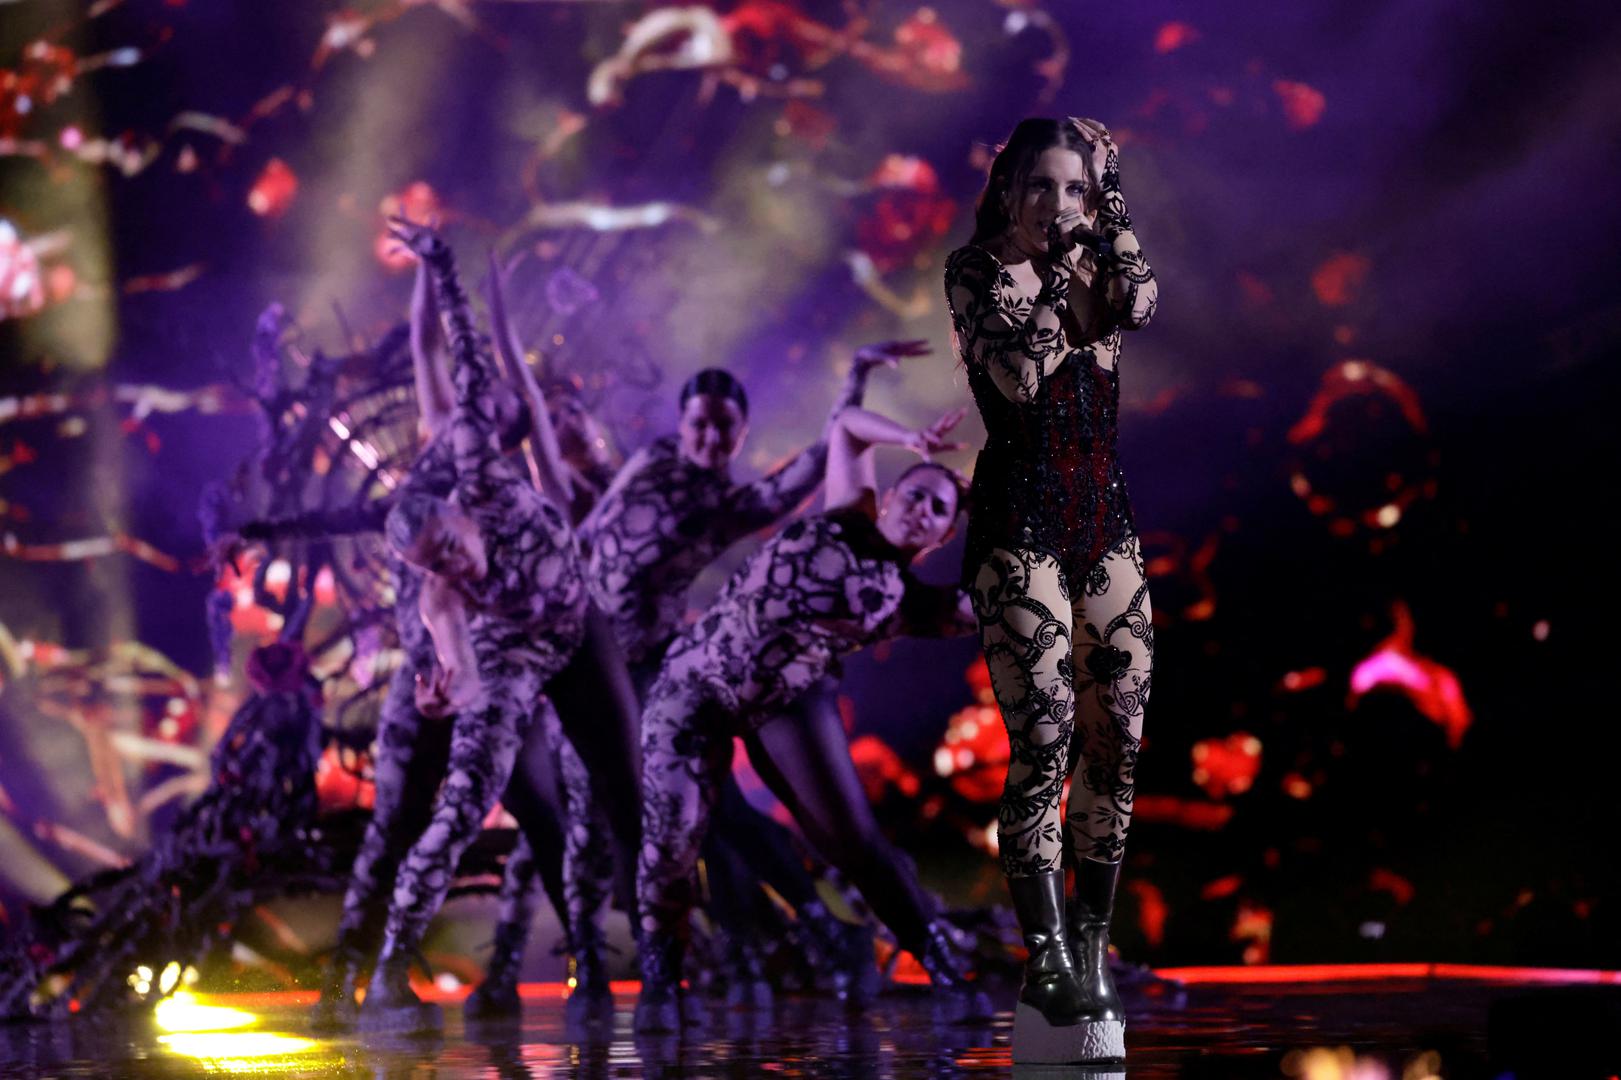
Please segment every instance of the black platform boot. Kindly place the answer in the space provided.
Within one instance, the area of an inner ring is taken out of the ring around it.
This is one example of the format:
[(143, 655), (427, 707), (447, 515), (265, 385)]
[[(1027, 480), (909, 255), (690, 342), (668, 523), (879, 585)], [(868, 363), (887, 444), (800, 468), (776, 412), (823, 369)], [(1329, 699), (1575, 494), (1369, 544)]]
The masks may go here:
[(877, 998), (882, 986), (882, 978), (876, 963), (873, 932), (868, 925), (848, 922), (836, 916), (819, 899), (802, 904), (798, 913), (801, 924), (812, 946), (819, 956), (836, 998), (854, 1011), (865, 1009)]
[(1077, 970), (1087, 999), (1086, 1014), (1089, 1019), (1125, 1022), (1125, 1012), (1110, 969), (1109, 954), (1109, 932), (1121, 862), (1104, 862), (1080, 857), (1076, 863), (1074, 893), (1068, 910), (1069, 940)]
[(334, 953), (322, 984), (321, 995), (312, 1013), (311, 1026), (318, 1031), (330, 1031), (352, 1028), (357, 1021), (359, 1009), (355, 991), (362, 958), (356, 950), (341, 946)]
[(438, 1005), (422, 1001), (411, 988), (409, 978), (410, 961), (407, 955), (386, 944), (375, 969), (359, 1014), (359, 1027), (364, 1032), (410, 1034), (438, 1030), (442, 1025), (442, 1011)]
[(944, 925), (936, 921), (929, 924), (926, 938), (921, 949), (910, 949), (929, 975), (934, 992), (936, 1021), (945, 1024), (971, 1024), (986, 1023), (994, 1019), (995, 1011), (987, 995), (969, 980)]
[(758, 949), (752, 939), (743, 932), (726, 934), (724, 953), (724, 967), (726, 982), (725, 1002), (728, 1008), (765, 1010), (771, 1008), (773, 1000), (772, 988), (764, 973), (764, 965)]
[(652, 932), (644, 934), (639, 945), (639, 961), (642, 983), (634, 1014), (634, 1031), (639, 1034), (671, 1034), (679, 1032), (683, 1023), (700, 1023), (704, 1019), (697, 995), (685, 992), (681, 984), (685, 943), (672, 932)]
[[(1067, 939), (1082, 992), (1082, 1001), (1075, 1026), (1070, 1030), (1081, 1036), (1077, 1042), (1054, 1050), (1063, 1057), (1045, 1057), (1040, 1060), (1076, 1062), (1121, 1062), (1125, 1056), (1125, 1013), (1110, 970), (1109, 955), (1109, 928), (1121, 862), (1102, 862), (1078, 856), (1075, 862), (1075, 886), (1067, 911)], [(1021, 1057), (1015, 1037), (1015, 1060), (1038, 1060), (1032, 1057)]]
[(593, 924), (582, 931), (571, 958), (570, 972), (573, 985), (565, 1005), (565, 1017), (569, 1022), (576, 1023), (612, 1018), (614, 1001), (609, 979), (602, 955), (603, 943), (600, 929)]
[(528, 934), (527, 927), (512, 923), (503, 922), (496, 927), (492, 952), (487, 966), (485, 978), (464, 1002), (464, 1017), (480, 1019), (515, 1016), (522, 1012), (518, 986)]
[(1029, 956), (1024, 969), (1019, 996), (1019, 1004), (1038, 1010), (1049, 1026), (1061, 1027), (1074, 1024), (1087, 1004), (1066, 938), (1064, 922), (1063, 875), (1057, 870), (1035, 875), (1010, 878), (1008, 883), (1016, 915)]

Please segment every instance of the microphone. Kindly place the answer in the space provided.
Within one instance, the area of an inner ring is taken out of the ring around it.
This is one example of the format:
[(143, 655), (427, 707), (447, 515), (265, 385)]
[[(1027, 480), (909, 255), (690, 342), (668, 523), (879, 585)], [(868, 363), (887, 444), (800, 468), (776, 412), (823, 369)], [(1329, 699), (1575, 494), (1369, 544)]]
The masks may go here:
[(1077, 246), (1085, 248), (1093, 253), (1100, 260), (1112, 257), (1114, 253), (1113, 245), (1106, 237), (1084, 226), (1077, 226), (1061, 239), (1067, 240), (1067, 246)]
[(1077, 225), (1066, 233), (1060, 233), (1055, 226), (1048, 226), (1049, 246), (1057, 246), (1066, 249), (1081, 247), (1091, 252), (1099, 260), (1112, 258), (1114, 254), (1113, 244), (1106, 237), (1084, 225)]

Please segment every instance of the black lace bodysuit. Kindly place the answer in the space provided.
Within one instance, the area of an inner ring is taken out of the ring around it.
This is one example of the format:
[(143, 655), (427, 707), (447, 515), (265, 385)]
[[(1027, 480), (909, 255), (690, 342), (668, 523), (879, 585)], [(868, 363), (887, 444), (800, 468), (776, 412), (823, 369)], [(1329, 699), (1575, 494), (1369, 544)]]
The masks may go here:
[[(1057, 559), (1069, 590), (1080, 588), (1098, 562), (1135, 528), (1124, 475), (1117, 457), (1119, 395), (1118, 370), (1121, 330), (1117, 327), (1095, 345), (1069, 349), (1057, 368), (1038, 380), (1030, 402), (1011, 401), (993, 381), (985, 362), (988, 327), (1021, 326), (1029, 318), (1032, 299), (1017, 297), (1012, 277), (993, 254), (970, 244), (953, 252), (946, 261), (945, 287), (960, 355), (967, 369), (969, 385), (987, 433), (973, 476), (962, 582), (969, 588), (988, 554), (995, 548), (1036, 550)], [(1001, 333), (1008, 347), (1018, 347), (1018, 335)], [(1114, 357), (1114, 366), (1104, 367), (1098, 354)]]

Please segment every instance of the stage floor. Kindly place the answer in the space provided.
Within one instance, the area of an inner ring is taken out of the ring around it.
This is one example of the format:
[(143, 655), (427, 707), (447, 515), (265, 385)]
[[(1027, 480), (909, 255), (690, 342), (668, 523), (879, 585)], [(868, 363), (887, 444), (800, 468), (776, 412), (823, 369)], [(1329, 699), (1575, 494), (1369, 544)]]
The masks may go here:
[[(769, 1013), (727, 1012), (715, 1003), (709, 1023), (679, 1039), (637, 1039), (629, 1031), (635, 984), (623, 984), (613, 1021), (588, 1030), (571, 1030), (564, 1017), (560, 985), (526, 984), (523, 1016), (504, 1023), (464, 1024), (455, 995), (445, 997), (445, 1028), (433, 1037), (317, 1038), (306, 1027), (311, 994), (218, 995), (199, 998), (199, 1004), (237, 1009), (242, 1027), (226, 1031), (165, 1031), (150, 1021), (112, 1023), (85, 1018), (68, 1023), (0, 1026), (0, 1074), (12, 1080), (241, 1075), (392, 1078), (797, 1077), (861, 1080), (948, 1077), (1036, 1077), (1227, 1078), (1298, 1077), (1308, 1080), (1421, 1080), (1503, 1076), (1503, 1069), (1487, 1067), (1486, 1014), (1492, 1001), (1554, 982), (1611, 982), (1606, 973), (1566, 973), (1574, 978), (1513, 976), (1482, 970), (1413, 966), (1409, 968), (1276, 970), (1182, 969), (1183, 985), (1137, 996), (1132, 1005), (1128, 1065), (1087, 1074), (1078, 1069), (1013, 1069), (1009, 1050), (1010, 1014), (983, 1028), (935, 1028), (926, 995), (904, 988), (884, 996), (872, 1011), (852, 1018), (830, 1000), (783, 997)], [(212, 1027), (221, 1016), (202, 1014), (169, 1025)], [(1015, 985), (990, 985), (994, 1000), (1012, 1003)]]

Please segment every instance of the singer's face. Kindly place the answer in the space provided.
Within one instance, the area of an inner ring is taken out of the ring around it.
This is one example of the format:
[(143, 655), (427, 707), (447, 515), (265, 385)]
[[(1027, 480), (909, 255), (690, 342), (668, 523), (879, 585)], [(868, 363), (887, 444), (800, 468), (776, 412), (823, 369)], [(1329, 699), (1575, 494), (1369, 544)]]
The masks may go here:
[(1026, 247), (1045, 251), (1047, 244), (1047, 228), (1065, 211), (1079, 212), (1081, 216), (1074, 224), (1092, 225), (1095, 215), (1087, 212), (1086, 200), (1089, 184), (1086, 165), (1079, 153), (1054, 146), (1042, 152), (1031, 169), (1010, 208), (1013, 227)]

